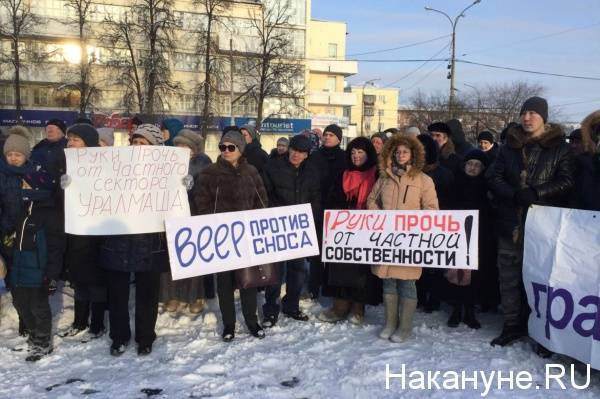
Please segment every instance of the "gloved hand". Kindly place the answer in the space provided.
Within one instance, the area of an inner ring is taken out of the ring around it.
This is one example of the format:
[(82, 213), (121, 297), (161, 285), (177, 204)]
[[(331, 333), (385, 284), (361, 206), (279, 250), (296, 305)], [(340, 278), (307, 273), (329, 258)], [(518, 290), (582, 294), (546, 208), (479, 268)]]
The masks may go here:
[(515, 193), (514, 200), (517, 205), (528, 207), (536, 201), (538, 200), (538, 196), (536, 191), (532, 188), (524, 188), (519, 190)]
[(60, 178), (60, 185), (61, 189), (65, 189), (69, 186), (71, 182), (71, 178), (69, 175), (65, 174), (62, 174)]
[(186, 189), (186, 191), (190, 191), (193, 187), (194, 185), (194, 181), (193, 176), (192, 176), (188, 174), (182, 178), (182, 183), (183, 185)]
[(54, 295), (54, 294), (57, 290), (57, 284), (56, 280), (52, 280), (54, 279), (48, 281), (48, 295)]

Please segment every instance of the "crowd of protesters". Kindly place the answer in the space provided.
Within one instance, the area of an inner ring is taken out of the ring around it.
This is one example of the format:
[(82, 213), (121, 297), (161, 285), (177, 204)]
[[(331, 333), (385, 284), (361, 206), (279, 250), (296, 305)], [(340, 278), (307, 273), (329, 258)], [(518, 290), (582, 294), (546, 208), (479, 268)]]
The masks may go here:
[[(440, 310), (443, 302), (450, 304), (447, 326), (453, 328), (462, 323), (473, 329), (482, 327), (475, 313), (502, 311), (505, 326), (491, 344), (505, 346), (527, 335), (528, 308), (522, 280), (524, 225), (529, 207), (534, 204), (600, 211), (600, 111), (590, 114), (568, 138), (560, 126), (548, 122), (547, 100), (533, 96), (522, 105), (519, 122), (507, 125), (498, 140), (490, 130), (479, 133), (476, 144), (468, 142), (459, 119), (433, 122), (423, 134), (415, 126), (401, 131), (393, 128), (367, 137), (356, 137), (342, 149), (343, 132), (336, 124), (280, 139), (270, 155), (261, 148), (260, 133), (251, 125), (226, 127), (219, 141), (220, 155), (214, 164), (204, 153), (203, 136), (186, 128), (176, 119), (165, 119), (160, 128), (136, 118), (130, 132), (130, 145), (170, 145), (190, 148), (188, 196), (192, 216), (308, 203), (312, 207), (319, 243), (323, 237), (322, 218), (325, 209), (422, 210), (479, 210), (479, 269), (474, 271), (395, 266), (322, 263), (319, 257), (288, 260), (278, 265), (282, 280), (263, 289), (238, 287), (234, 271), (176, 281), (170, 277), (165, 233), (98, 236), (64, 234), (64, 189), (70, 182), (63, 149), (114, 145), (110, 129), (96, 128), (85, 118), (68, 127), (61, 120), (50, 120), (45, 127), (46, 138), (31, 148), (28, 129), (14, 125), (1, 134), (4, 156), (0, 158), (0, 252), (9, 270), (5, 280), (19, 317), (19, 333), (26, 338), (26, 361), (36, 361), (53, 351), (52, 317), (48, 296), (56, 292), (58, 280), (66, 280), (74, 289), (74, 318), (70, 329), (57, 333), (63, 337), (79, 337), (82, 343), (105, 335), (107, 311), (111, 355), (123, 355), (131, 339), (129, 308), (130, 286), (135, 285), (135, 339), (139, 356), (151, 354), (159, 308), (172, 314), (200, 314), (205, 308), (207, 299), (217, 296), (222, 318), (222, 339), (230, 343), (236, 332), (235, 290), (239, 288), (243, 318), (250, 334), (259, 339), (284, 316), (299, 322), (310, 320), (299, 305), (305, 288), (310, 298), (331, 297), (331, 305), (316, 316), (320, 321), (334, 323), (346, 320), (357, 326), (364, 325), (366, 306), (384, 305), (385, 323), (378, 337), (400, 343), (409, 340), (417, 307), (428, 313)], [(264, 295), (261, 320), (258, 315), (258, 296)], [(545, 356), (549, 352), (539, 345), (536, 352)], [(281, 299), (282, 283), (286, 284), (285, 295)]]

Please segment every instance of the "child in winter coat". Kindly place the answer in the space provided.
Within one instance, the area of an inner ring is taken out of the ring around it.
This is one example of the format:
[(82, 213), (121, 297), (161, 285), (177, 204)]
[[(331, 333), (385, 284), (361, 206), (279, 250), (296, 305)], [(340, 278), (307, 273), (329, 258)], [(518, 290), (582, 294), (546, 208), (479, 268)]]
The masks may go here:
[(36, 361), (53, 351), (51, 336), (52, 318), (48, 296), (56, 291), (56, 280), (60, 273), (62, 262), (62, 225), (53, 197), (54, 182), (48, 173), (33, 165), (29, 160), (31, 153), (27, 129), (22, 128), (12, 130), (17, 134), (10, 134), (3, 147), (5, 159), (0, 159), (0, 229), (2, 234), (4, 255), (10, 255), (8, 282), (16, 310), (28, 336), (28, 354), (26, 361)]
[(480, 239), (479, 258), (480, 271), (474, 272), (470, 270), (452, 269), (445, 274), (450, 284), (450, 288), (453, 305), (453, 311), (447, 323), (448, 327), (457, 327), (462, 320), (469, 328), (477, 329), (481, 327), (474, 314), (475, 290), (475, 279), (481, 277), (476, 274), (486, 272), (486, 256), (489, 251), (489, 235), (486, 228), (489, 224), (489, 208), (487, 194), (487, 184), (484, 176), (488, 163), (488, 157), (483, 151), (474, 149), (465, 156), (462, 169), (456, 178), (456, 186), (461, 188), (456, 191), (455, 198), (456, 209), (479, 210)]
[[(381, 155), (379, 163), (380, 176), (367, 199), (367, 208), (375, 210), (438, 210), (439, 206), (434, 184), (432, 179), (422, 171), (425, 164), (425, 152), (422, 144), (415, 136), (401, 133), (394, 136), (387, 141)], [(413, 319), (417, 304), (417, 294), (415, 281), (420, 278), (422, 270), (418, 267), (380, 265), (372, 267), (372, 272), (383, 280), (383, 295), (385, 310), (385, 325), (379, 336), (383, 339), (388, 339), (394, 342), (403, 342), (408, 339), (412, 331)]]

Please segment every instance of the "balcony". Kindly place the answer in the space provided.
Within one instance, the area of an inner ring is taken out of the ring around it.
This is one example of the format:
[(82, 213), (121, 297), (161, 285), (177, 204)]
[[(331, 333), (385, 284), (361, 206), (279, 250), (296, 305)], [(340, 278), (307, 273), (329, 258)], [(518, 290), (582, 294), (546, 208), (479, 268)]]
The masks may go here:
[(357, 104), (356, 93), (336, 92), (311, 91), (308, 95), (308, 103), (318, 105), (346, 106), (353, 106)]
[(308, 68), (310, 72), (319, 73), (339, 74), (345, 77), (359, 73), (358, 72), (358, 65), (356, 61), (339, 60), (335, 60), (312, 60), (308, 61)]

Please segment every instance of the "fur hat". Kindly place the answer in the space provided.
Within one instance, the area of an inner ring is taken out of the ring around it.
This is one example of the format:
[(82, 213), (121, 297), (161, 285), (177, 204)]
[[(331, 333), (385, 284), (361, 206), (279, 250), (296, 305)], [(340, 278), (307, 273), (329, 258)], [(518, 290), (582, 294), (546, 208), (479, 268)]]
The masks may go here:
[(229, 142), (236, 145), (241, 153), (243, 153), (246, 145), (245, 139), (240, 131), (236, 129), (230, 129), (226, 128), (226, 130), (222, 136), (220, 140), (219, 144), (222, 144), (226, 142)]
[(3, 152), (6, 156), (7, 153), (12, 151), (21, 153), (29, 160), (31, 153), (31, 147), (30, 140), (31, 136), (29, 130), (22, 126), (14, 126), (8, 129), (8, 136), (6, 140), (4, 145)]
[(323, 133), (329, 132), (335, 134), (338, 139), (340, 142), (342, 141), (343, 133), (342, 129), (337, 125), (335, 124), (330, 124), (325, 128)]
[(465, 163), (470, 160), (478, 160), (483, 164), (485, 168), (487, 168), (489, 163), (489, 159), (487, 155), (482, 151), (478, 149), (474, 149), (470, 151), (469, 151), (464, 158), (464, 163)]
[(384, 177), (389, 175), (392, 168), (394, 153), (399, 145), (403, 145), (411, 150), (411, 161), (412, 167), (408, 172), (408, 176), (415, 176), (422, 171), (425, 165), (425, 151), (423, 146), (419, 140), (413, 135), (401, 133), (393, 136), (391, 139), (387, 141), (379, 159), (379, 165), (380, 175), (384, 176)]
[(548, 105), (547, 101), (543, 98), (536, 96), (531, 97), (525, 101), (520, 111), (520, 116), (527, 111), (531, 111), (535, 112), (540, 115), (545, 123), (547, 122), (548, 118)]
[[(372, 167), (377, 165), (378, 161), (378, 156), (374, 147), (370, 139), (366, 137), (356, 137), (349, 143), (346, 149), (346, 162), (348, 170), (358, 170), (362, 171), (370, 169)], [(351, 158), (351, 154), (353, 149), (360, 149), (364, 151), (367, 155), (367, 159), (365, 163), (359, 167), (356, 167), (352, 162)]]
[(59, 119), (55, 118), (51, 119), (46, 123), (46, 126), (51, 125), (57, 126), (62, 132), (64, 134), (66, 134), (66, 130), (67, 130), (65, 122)]
[(493, 144), (495, 141), (494, 135), (489, 131), (484, 131), (480, 132), (477, 138), (477, 140), (478, 142), (484, 140), (482, 141), (487, 141)]
[(450, 137), (452, 133), (449, 126), (445, 123), (441, 122), (434, 122), (427, 127), (427, 129), (430, 133), (433, 132), (443, 133)]
[(139, 136), (144, 138), (152, 145), (164, 145), (164, 137), (162, 131), (156, 126), (152, 124), (142, 124), (133, 132), (132, 137)]
[(193, 155), (197, 155), (203, 153), (204, 149), (204, 139), (200, 133), (187, 129), (181, 129), (178, 134), (173, 141), (173, 145), (182, 145), (190, 148)]
[(289, 148), (294, 150), (296, 151), (309, 153), (311, 148), (311, 144), (310, 141), (307, 136), (301, 135), (296, 135), (290, 140), (289, 144)]
[(85, 123), (78, 123), (69, 127), (67, 131), (67, 136), (72, 135), (80, 137), (84, 142), (87, 147), (99, 147), (99, 136), (97, 130), (92, 125)]

